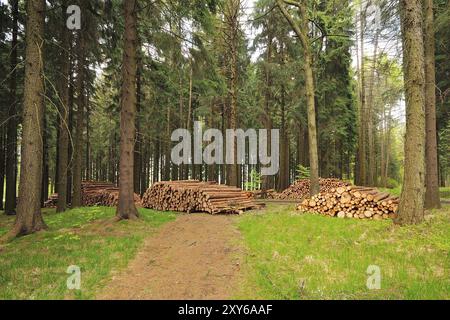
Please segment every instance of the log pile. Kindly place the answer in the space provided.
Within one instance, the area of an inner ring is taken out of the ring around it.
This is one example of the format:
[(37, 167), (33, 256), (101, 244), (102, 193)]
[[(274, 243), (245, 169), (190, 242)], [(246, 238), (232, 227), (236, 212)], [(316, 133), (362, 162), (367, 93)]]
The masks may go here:
[(264, 190), (247, 191), (247, 194), (250, 196), (248, 197), (252, 197), (255, 199), (276, 199), (278, 195), (274, 189), (269, 189), (271, 190), (262, 191)]
[[(118, 205), (119, 197), (119, 189), (115, 185), (111, 183), (99, 182), (86, 181), (82, 183), (82, 202), (83, 206), (102, 206), (113, 207)], [(138, 194), (134, 194), (134, 199), (136, 204), (140, 204), (140, 198)]]
[(374, 188), (353, 186), (344, 187), (333, 188), (327, 192), (323, 192), (308, 199), (306, 199), (298, 206), (297, 210), (341, 218), (369, 219), (374, 220), (395, 219), (400, 198), (392, 196), (388, 193), (381, 192)]
[[(305, 197), (309, 197), (310, 193), (310, 179), (302, 179), (297, 181), (288, 188), (281, 193), (277, 195), (276, 199), (283, 200), (296, 200), (301, 199)], [(326, 193), (333, 189), (340, 187), (344, 187), (349, 186), (349, 183), (336, 179), (330, 178), (326, 179), (320, 178), (319, 182), (320, 184), (320, 192)]]
[(212, 214), (240, 214), (244, 211), (261, 207), (255, 203), (252, 197), (245, 192), (238, 188), (218, 184), (215, 182), (202, 182), (195, 180), (189, 180), (185, 181), (168, 181), (155, 183), (152, 187), (147, 190), (142, 199), (142, 207), (163, 211), (174, 211), (191, 213), (194, 212), (204, 212)]
[(58, 194), (55, 193), (50, 196), (47, 201), (44, 202), (44, 208), (55, 208), (57, 207), (58, 199)]

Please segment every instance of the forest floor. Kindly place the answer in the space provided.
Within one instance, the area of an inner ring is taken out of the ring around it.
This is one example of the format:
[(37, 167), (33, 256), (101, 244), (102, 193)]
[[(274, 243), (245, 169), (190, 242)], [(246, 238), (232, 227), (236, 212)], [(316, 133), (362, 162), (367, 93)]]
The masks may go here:
[[(155, 233), (164, 224), (175, 219), (176, 215), (172, 213), (163, 213), (145, 209), (139, 209), (141, 216), (140, 221), (124, 221), (117, 223), (112, 220), (115, 214), (115, 208), (94, 207), (70, 210), (62, 214), (56, 214), (54, 210), (44, 209), (44, 218), (49, 230), (20, 238), (0, 247), (0, 300), (5, 299), (93, 299), (100, 288), (106, 284), (112, 271), (126, 268), (130, 260), (134, 257), (146, 238)], [(67, 271), (69, 266), (79, 266), (81, 270), (81, 290), (68, 290), (67, 281), (70, 275)], [(0, 211), (0, 236), (6, 233), (13, 223), (15, 217), (7, 217)]]
[(203, 214), (179, 215), (176, 221), (167, 224), (155, 235), (148, 238), (127, 269), (112, 277), (111, 281), (97, 297), (99, 299), (192, 299), (198, 300), (222, 299), (229, 299), (235, 290), (242, 258), (241, 240), (240, 235), (235, 226), (236, 216), (215, 216)]
[[(200, 214), (190, 215), (158, 212), (140, 208), (142, 220), (113, 223), (114, 208), (82, 208), (55, 215), (54, 210), (46, 210), (44, 216), (50, 230), (18, 239), (0, 248), (0, 299), (256, 299), (450, 299), (450, 205), (430, 213), (424, 223), (416, 226), (398, 227), (388, 220), (380, 221), (341, 219), (298, 213), (294, 204), (269, 204), (265, 210), (252, 211), (240, 216), (215, 216)], [(67, 267), (76, 264), (81, 268), (81, 290), (67, 290)], [(372, 265), (380, 270), (380, 290), (367, 289), (368, 269)], [(4, 216), (0, 211), (0, 237), (12, 226), (13, 218)]]
[[(245, 215), (239, 219), (238, 226), (243, 236), (247, 254), (243, 266), (243, 283), (234, 298), (243, 299), (450, 299), (450, 206), (446, 205), (443, 209), (429, 212), (424, 223), (419, 225), (400, 227), (393, 224), (390, 220), (380, 221), (332, 218), (318, 215), (302, 214), (295, 211), (293, 206), (269, 205), (265, 213), (256, 212)], [(380, 288), (374, 290), (368, 289), (367, 284), (374, 269), (378, 269), (380, 277)]]

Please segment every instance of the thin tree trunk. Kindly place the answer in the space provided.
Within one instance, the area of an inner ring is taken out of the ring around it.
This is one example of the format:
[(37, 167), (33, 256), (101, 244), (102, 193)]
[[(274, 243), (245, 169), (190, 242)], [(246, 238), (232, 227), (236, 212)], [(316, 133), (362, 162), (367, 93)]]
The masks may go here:
[[(59, 82), (59, 88), (60, 106), (59, 110), (60, 120), (58, 143), (58, 174), (57, 183), (58, 197), (57, 208), (56, 210), (58, 213), (63, 212), (67, 209), (67, 191), (68, 179), (69, 147), (69, 86), (70, 56), (70, 44), (68, 30), (65, 28), (61, 28), (61, 54), (60, 58), (61, 78)], [(62, 13), (65, 14), (66, 10), (67, 1), (64, 1), (62, 8)]]
[(422, 1), (418, 0), (401, 0), (400, 5), (403, 40), (406, 107), (405, 159), (403, 188), (398, 213), (398, 217), (395, 222), (402, 225), (418, 223), (422, 222), (424, 218), (425, 178), (425, 71), (423, 37), (423, 28)]
[(74, 153), (74, 163), (72, 172), (73, 180), (73, 184), (72, 207), (74, 208), (82, 206), (81, 188), (82, 183), (83, 157), (83, 142), (84, 120), (85, 94), (85, 45), (85, 39), (84, 30), (80, 30), (79, 34), (78, 55), (78, 60), (77, 91), (76, 131)]
[(424, 0), (424, 13), (425, 17), (424, 24), (425, 63), (425, 75), (426, 79), (425, 88), (425, 99), (426, 103), (425, 107), (426, 117), (426, 182), (425, 207), (429, 209), (441, 208), (439, 189), (438, 160), (437, 141), (436, 118), (436, 99), (435, 88), (436, 84), (435, 73), (435, 42), (434, 29), (433, 0)]
[[(224, 17), (226, 28), (225, 36), (230, 58), (228, 66), (228, 90), (229, 112), (229, 129), (236, 130), (237, 126), (237, 92), (238, 68), (239, 24), (239, 15), (241, 3), (240, 0), (227, 0), (224, 9)], [(239, 187), (239, 168), (237, 158), (237, 148), (236, 137), (233, 137), (231, 144), (233, 151), (233, 156), (232, 163), (227, 165), (228, 180), (227, 185)]]
[(366, 14), (367, 6), (363, 10), (363, 4), (361, 0), (360, 5), (360, 53), (361, 51), (360, 58), (361, 60), (359, 78), (360, 76), (360, 101), (359, 124), (358, 147), (358, 164), (359, 168), (358, 173), (358, 181), (356, 181), (356, 184), (367, 185), (367, 161), (366, 138), (366, 95), (365, 88), (366, 84), (365, 77), (364, 45), (364, 33), (366, 25)]
[(139, 215), (134, 202), (134, 162), (133, 155), (134, 155), (136, 107), (136, 78), (137, 62), (136, 58), (137, 36), (137, 25), (136, 0), (124, 0), (124, 7), (125, 28), (124, 35), (124, 47), (122, 71), (123, 80), (121, 93), (122, 97), (121, 104), (120, 130), (121, 134), (120, 145), (120, 172), (119, 195), (119, 203), (117, 209), (117, 217), (119, 220), (128, 219), (137, 219)]
[[(14, 0), (12, 3), (12, 15), (13, 19), (11, 48), (10, 65), (11, 70), (10, 79), (10, 104), (8, 112), (7, 137), (6, 144), (6, 189), (5, 214), (10, 215), (14, 215), (16, 206), (17, 170), (17, 125), (18, 121), (17, 98), (17, 83), (16, 79), (17, 75), (16, 71), (17, 61), (17, 51), (18, 43), (17, 39), (18, 35), (18, 21), (19, 7), (18, 0)], [(0, 186), (0, 188), (3, 188), (3, 182)]]
[(278, 6), (300, 40), (303, 48), (304, 56), (305, 85), (307, 106), (308, 122), (309, 150), (310, 172), (311, 187), (310, 190), (311, 196), (312, 196), (320, 192), (319, 177), (318, 149), (317, 138), (316, 118), (315, 101), (315, 92), (312, 65), (312, 57), (308, 35), (308, 29), (309, 31), (306, 6), (304, 2), (297, 4), (301, 19), (301, 27), (297, 24), (287, 10), (282, 0), (277, 0)]
[(30, 234), (45, 229), (46, 226), (43, 220), (40, 207), (41, 197), (43, 137), (44, 97), (43, 62), (42, 52), (44, 40), (44, 26), (45, 4), (45, 0), (29, 0), (26, 4), (26, 50), (24, 94), (22, 136), (22, 145), (19, 190), (19, 199), (17, 209), (17, 215), (15, 223), (7, 238), (12, 238), (17, 236)]

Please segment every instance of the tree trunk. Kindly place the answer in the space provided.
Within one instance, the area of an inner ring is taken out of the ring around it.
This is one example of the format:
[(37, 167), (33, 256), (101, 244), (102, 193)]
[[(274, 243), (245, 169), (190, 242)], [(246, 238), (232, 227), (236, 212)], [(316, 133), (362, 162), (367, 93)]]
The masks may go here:
[(420, 0), (401, 0), (400, 5), (404, 58), (404, 68), (406, 99), (406, 124), (405, 145), (404, 176), (403, 187), (398, 212), (398, 218), (394, 221), (400, 225), (419, 223), (423, 221), (424, 215), (425, 181), (425, 84), (423, 35), (422, 28), (423, 24), (422, 7)]
[[(17, 98), (16, 89), (17, 91), (17, 83), (16, 79), (17, 75), (16, 71), (17, 61), (17, 49), (18, 43), (17, 39), (18, 33), (18, 0), (14, 0), (12, 3), (12, 15), (13, 19), (11, 48), (10, 65), (11, 70), (10, 79), (10, 104), (8, 112), (7, 137), (6, 144), (6, 189), (5, 214), (14, 216), (16, 205), (17, 172), (16, 164), (17, 162), (17, 125), (18, 121)], [(0, 187), (3, 188), (3, 183)]]
[(372, 60), (372, 66), (371, 70), (370, 79), (367, 102), (367, 128), (368, 154), (368, 165), (367, 176), (366, 181), (368, 186), (374, 186), (376, 181), (376, 159), (374, 131), (374, 111), (375, 107), (374, 98), (374, 94), (376, 78), (376, 72), (378, 57), (378, 46), (380, 30), (377, 26), (374, 37), (374, 50)]
[[(61, 33), (61, 54), (60, 58), (61, 78), (59, 82), (59, 106), (60, 121), (58, 144), (58, 168), (57, 189), (58, 195), (57, 212), (64, 212), (67, 207), (67, 196), (69, 149), (69, 88), (68, 83), (69, 79), (70, 59), (69, 49), (70, 50), (69, 34), (66, 28), (62, 26)], [(66, 11), (67, 1), (64, 1), (62, 8), (63, 16)]]
[[(225, 6), (224, 13), (224, 17), (226, 28), (226, 41), (229, 51), (228, 78), (228, 91), (229, 113), (229, 124), (228, 129), (237, 130), (237, 93), (238, 65), (239, 27), (239, 15), (241, 3), (240, 0), (227, 0)], [(233, 149), (233, 156), (232, 163), (227, 166), (228, 176), (227, 185), (239, 187), (239, 180), (238, 176), (239, 172), (239, 168), (237, 158), (237, 144), (236, 137), (233, 137), (233, 141), (231, 142), (231, 146)]]
[(26, 4), (27, 21), (26, 22), (26, 49), (25, 72), (22, 137), (22, 145), (19, 190), (19, 199), (17, 209), (17, 215), (15, 223), (11, 231), (8, 235), (9, 238), (33, 233), (45, 229), (46, 227), (41, 214), (40, 204), (41, 196), (43, 139), (44, 95), (43, 66), (42, 48), (44, 41), (44, 24), (45, 0), (29, 0)]
[(361, 51), (360, 58), (361, 62), (359, 75), (360, 97), (359, 120), (358, 148), (357, 162), (358, 168), (358, 178), (354, 183), (361, 185), (367, 185), (367, 162), (366, 139), (366, 95), (365, 88), (366, 84), (365, 77), (364, 45), (364, 33), (366, 25), (366, 14), (367, 6), (363, 10), (363, 5), (361, 0), (360, 5), (360, 53)]
[[(6, 141), (5, 130), (4, 126), (0, 125), (0, 185), (3, 186), (5, 181), (4, 182), (5, 176), (5, 154), (6, 148), (5, 143)], [(3, 196), (4, 188), (0, 188), (0, 210), (4, 210), (3, 201)], [(5, 123), (5, 118), (6, 118), (2, 111), (0, 111), (0, 121), (1, 123)]]
[(137, 61), (136, 63), (137, 29), (136, 0), (124, 0), (124, 7), (125, 26), (124, 39), (124, 47), (122, 73), (123, 80), (121, 93), (122, 97), (121, 102), (120, 133), (121, 131), (120, 148), (120, 172), (119, 195), (119, 203), (117, 209), (117, 217), (119, 220), (126, 219), (136, 219), (139, 215), (134, 202), (134, 161), (133, 157), (134, 153), (135, 133), (136, 103), (136, 77)]
[(441, 208), (439, 189), (438, 160), (436, 120), (436, 101), (435, 86), (436, 82), (435, 75), (435, 44), (434, 29), (433, 4), (433, 0), (424, 0), (424, 34), (425, 56), (425, 75), (426, 79), (425, 88), (425, 92), (426, 134), (426, 180), (425, 207), (428, 209)]
[(72, 172), (73, 182), (72, 208), (81, 207), (82, 205), (81, 191), (83, 159), (83, 142), (84, 120), (85, 94), (85, 59), (85, 30), (81, 29), (79, 33), (78, 54), (78, 69), (76, 89), (77, 93), (76, 129), (75, 144), (73, 152), (74, 156), (74, 163)]
[(312, 57), (308, 35), (309, 30), (308, 25), (309, 19), (308, 21), (306, 6), (304, 2), (297, 4), (298, 6), (301, 19), (301, 27), (297, 24), (284, 6), (283, 0), (277, 0), (278, 6), (300, 40), (304, 53), (304, 63), (305, 81), (306, 99), (307, 103), (308, 125), (309, 147), (310, 175), (311, 183), (310, 191), (311, 196), (318, 194), (320, 190), (319, 179), (318, 147), (317, 140), (316, 116), (315, 103), (315, 92), (312, 65)]

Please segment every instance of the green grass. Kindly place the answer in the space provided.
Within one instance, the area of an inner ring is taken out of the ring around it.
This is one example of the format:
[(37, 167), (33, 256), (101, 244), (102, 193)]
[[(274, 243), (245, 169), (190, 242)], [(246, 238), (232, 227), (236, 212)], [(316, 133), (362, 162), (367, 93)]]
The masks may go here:
[[(266, 214), (251, 214), (241, 217), (238, 224), (245, 241), (247, 252), (246, 262), (243, 267), (244, 277), (241, 288), (235, 298), (242, 299), (450, 299), (450, 207), (438, 211), (422, 225), (403, 227), (394, 226), (391, 221), (367, 221), (348, 219), (344, 220), (309, 214), (298, 215), (292, 208), (269, 207)], [(381, 290), (369, 290), (366, 285), (368, 276), (367, 269), (371, 265), (379, 266), (381, 271)]]
[[(50, 230), (17, 239), (0, 248), (0, 299), (90, 299), (95, 298), (95, 294), (109, 279), (111, 271), (124, 268), (128, 262), (136, 253), (144, 238), (148, 236), (163, 224), (174, 219), (176, 214), (168, 213), (161, 213), (145, 209), (140, 209), (141, 221), (132, 221), (112, 222), (110, 218), (114, 217), (115, 208), (94, 207), (71, 210), (61, 214), (57, 214), (52, 210), (46, 210), (44, 218)], [(66, 284), (67, 278), (71, 275), (66, 273), (67, 268), (72, 265), (78, 265), (81, 269), (81, 290), (68, 290)], [(13, 222), (13, 218), (0, 215), (0, 236), (7, 232)]]

